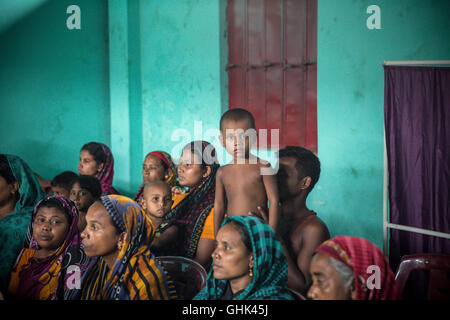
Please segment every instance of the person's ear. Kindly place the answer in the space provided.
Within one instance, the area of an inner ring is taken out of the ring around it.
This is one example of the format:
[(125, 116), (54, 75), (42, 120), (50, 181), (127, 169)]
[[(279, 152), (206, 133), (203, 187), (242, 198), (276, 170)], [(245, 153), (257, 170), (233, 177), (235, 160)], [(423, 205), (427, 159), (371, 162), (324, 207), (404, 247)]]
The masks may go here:
[(146, 201), (142, 198), (140, 202), (141, 207), (145, 210), (147, 209)]
[(105, 163), (101, 163), (97, 165), (97, 172), (98, 174), (103, 170), (104, 164)]
[(202, 176), (204, 177), (202, 178), (206, 178), (210, 176), (209, 175), (211, 174), (211, 168), (210, 166), (206, 166), (206, 167)]
[(125, 240), (126, 242), (128, 236), (126, 232), (122, 232), (119, 236), (118, 244), (117, 244), (119, 251), (120, 251), (125, 243)]
[(300, 189), (304, 190), (308, 189), (310, 185), (312, 180), (311, 177), (307, 176), (303, 178), (302, 178), (300, 182)]
[(356, 288), (355, 279), (353, 279), (351, 285), (350, 284), (350, 289), (351, 299), (354, 300), (356, 299)]
[(14, 181), (14, 182), (10, 184), (10, 188), (11, 194), (15, 195), (18, 191), (20, 187), (19, 183), (16, 181)]
[(165, 180), (167, 180), (171, 174), (172, 173), (172, 169), (170, 168), (169, 168), (165, 171), (165, 177), (164, 175)]

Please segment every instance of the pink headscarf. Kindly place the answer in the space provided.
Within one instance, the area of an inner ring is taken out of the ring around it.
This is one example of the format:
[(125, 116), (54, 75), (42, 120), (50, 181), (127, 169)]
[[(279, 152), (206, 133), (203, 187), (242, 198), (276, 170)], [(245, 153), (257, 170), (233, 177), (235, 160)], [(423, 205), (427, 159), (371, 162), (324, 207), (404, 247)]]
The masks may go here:
[[(356, 296), (355, 300), (398, 300), (400, 296), (393, 272), (390, 267), (387, 258), (379, 248), (368, 240), (362, 238), (347, 236), (338, 236), (322, 243), (315, 251), (329, 256), (343, 263), (347, 266), (352, 269), (354, 274), (356, 287)], [(374, 266), (379, 267), (380, 287), (371, 289), (367, 287), (367, 281), (374, 273), (369, 266)]]
[(102, 143), (99, 143), (106, 156), (106, 160), (102, 169), (98, 176), (99, 181), (100, 180), (102, 188), (102, 195), (119, 194), (117, 190), (112, 187), (112, 183), (114, 174), (114, 159), (109, 147)]

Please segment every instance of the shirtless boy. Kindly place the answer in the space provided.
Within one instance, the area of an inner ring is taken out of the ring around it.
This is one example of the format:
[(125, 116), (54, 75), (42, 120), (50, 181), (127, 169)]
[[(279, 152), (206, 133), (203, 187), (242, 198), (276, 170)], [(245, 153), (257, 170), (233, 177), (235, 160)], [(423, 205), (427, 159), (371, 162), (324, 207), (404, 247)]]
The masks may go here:
[(267, 203), (269, 203), (269, 214), (268, 223), (271, 228), (276, 232), (278, 220), (279, 202), (277, 183), (275, 175), (271, 175), (263, 174), (265, 169), (270, 169), (270, 164), (250, 153), (250, 149), (256, 141), (255, 121), (251, 113), (243, 109), (236, 108), (229, 110), (223, 114), (220, 123), (221, 134), (220, 139), (222, 144), (233, 158), (232, 162), (219, 168), (216, 177), (216, 184), (214, 210), (214, 229), (216, 235), (225, 216), (247, 215), (252, 211), (256, 211), (258, 206), (267, 210)]

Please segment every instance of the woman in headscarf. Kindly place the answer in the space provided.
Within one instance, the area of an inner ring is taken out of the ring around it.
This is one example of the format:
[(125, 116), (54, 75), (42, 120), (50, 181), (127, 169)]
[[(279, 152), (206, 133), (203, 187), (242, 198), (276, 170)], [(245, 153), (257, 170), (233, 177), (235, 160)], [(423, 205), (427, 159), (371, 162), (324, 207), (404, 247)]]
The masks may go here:
[(395, 300), (399, 299), (399, 293), (393, 272), (386, 257), (378, 247), (366, 239), (348, 236), (337, 236), (321, 244), (316, 250), (310, 265), (310, 271), (313, 282), (308, 292), (309, 297), (316, 300)]
[(28, 231), (31, 236), (28, 247), (22, 250), (13, 269), (8, 291), (8, 295), (13, 299), (34, 300), (44, 300), (69, 299), (74, 293), (74, 289), (80, 286), (81, 275), (85, 269), (89, 260), (80, 246), (80, 240), (78, 228), (78, 212), (74, 203), (68, 199), (60, 196), (53, 196), (41, 200), (33, 211), (32, 218)]
[(78, 171), (80, 175), (90, 175), (98, 178), (102, 186), (102, 195), (119, 194), (112, 186), (114, 171), (114, 159), (109, 147), (102, 143), (94, 142), (89, 142), (82, 147), (80, 153), (80, 161), (78, 167)]
[(144, 160), (142, 173), (143, 181), (134, 199), (139, 204), (143, 195), (143, 191), (146, 184), (150, 182), (159, 180), (163, 181), (167, 183), (171, 189), (176, 186), (177, 180), (177, 174), (175, 165), (170, 155), (163, 151), (154, 151), (147, 154)]
[(176, 298), (174, 286), (168, 279), (166, 274), (149, 249), (154, 236), (153, 226), (150, 220), (145, 217), (141, 207), (136, 202), (129, 198), (117, 195), (103, 196), (89, 208), (86, 216), (87, 226), (81, 235), (84, 248), (87, 255), (93, 258), (82, 279), (81, 300), (164, 300)]
[(179, 185), (189, 188), (189, 192), (174, 192), (172, 211), (167, 215), (167, 219), (179, 226), (180, 244), (180, 255), (195, 260), (208, 270), (210, 265), (211, 253), (214, 248), (214, 225), (213, 223), (215, 191), (215, 179), (219, 164), (217, 158), (216, 151), (213, 145), (205, 141), (194, 141), (184, 146), (180, 159), (178, 170)]
[(6, 292), (9, 282), (12, 269), (18, 255), (23, 248), (26, 237), (27, 230), (31, 220), (33, 209), (38, 202), (46, 196), (41, 188), (34, 174), (30, 168), (23, 160), (16, 156), (0, 154), (0, 258), (0, 291)]
[(216, 241), (216, 248), (212, 254), (213, 262), (212, 269), (208, 275), (206, 287), (193, 299), (198, 300), (294, 300), (288, 288), (287, 278), (287, 262), (281, 245), (272, 229), (261, 219), (249, 216), (234, 216), (226, 218), (217, 234)]

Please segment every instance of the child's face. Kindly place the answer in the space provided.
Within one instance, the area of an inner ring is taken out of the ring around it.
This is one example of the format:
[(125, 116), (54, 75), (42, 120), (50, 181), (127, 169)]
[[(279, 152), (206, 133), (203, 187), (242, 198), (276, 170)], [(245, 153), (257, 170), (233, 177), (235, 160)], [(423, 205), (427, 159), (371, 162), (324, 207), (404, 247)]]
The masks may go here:
[(86, 150), (82, 150), (80, 154), (80, 163), (79, 161), (78, 171), (80, 175), (86, 175), (97, 176), (100, 172), (103, 167), (103, 163), (98, 164), (95, 160), (93, 156)]
[(89, 207), (95, 200), (90, 191), (86, 189), (81, 188), (81, 187), (77, 181), (76, 183), (74, 183), (70, 192), (70, 197), (69, 199), (73, 201), (79, 212), (80, 211), (86, 213)]
[(242, 120), (225, 120), (222, 124), (222, 128), (220, 140), (221, 140), (222, 144), (226, 149), (229, 154), (233, 156), (234, 159), (239, 158), (248, 158), (250, 149), (256, 141), (256, 131), (246, 131), (252, 128), (248, 120), (244, 119)]
[(151, 215), (159, 218), (163, 218), (168, 212), (170, 212), (173, 201), (172, 200), (172, 196), (170, 188), (166, 185), (162, 184), (155, 184), (146, 188), (143, 197), (142, 202), (142, 206), (147, 213)]
[(57, 208), (53, 207), (41, 207), (38, 211), (33, 221), (33, 237), (41, 248), (47, 250), (56, 250), (62, 244), (69, 229), (69, 225), (68, 220), (64, 213)]
[(164, 168), (159, 158), (153, 155), (150, 155), (146, 157), (144, 161), (142, 173), (143, 179), (144, 184), (148, 183), (148, 182), (160, 180), (165, 180), (166, 176), (166, 173)]
[(54, 195), (62, 196), (69, 199), (70, 191), (60, 186), (52, 186), (51, 188)]

